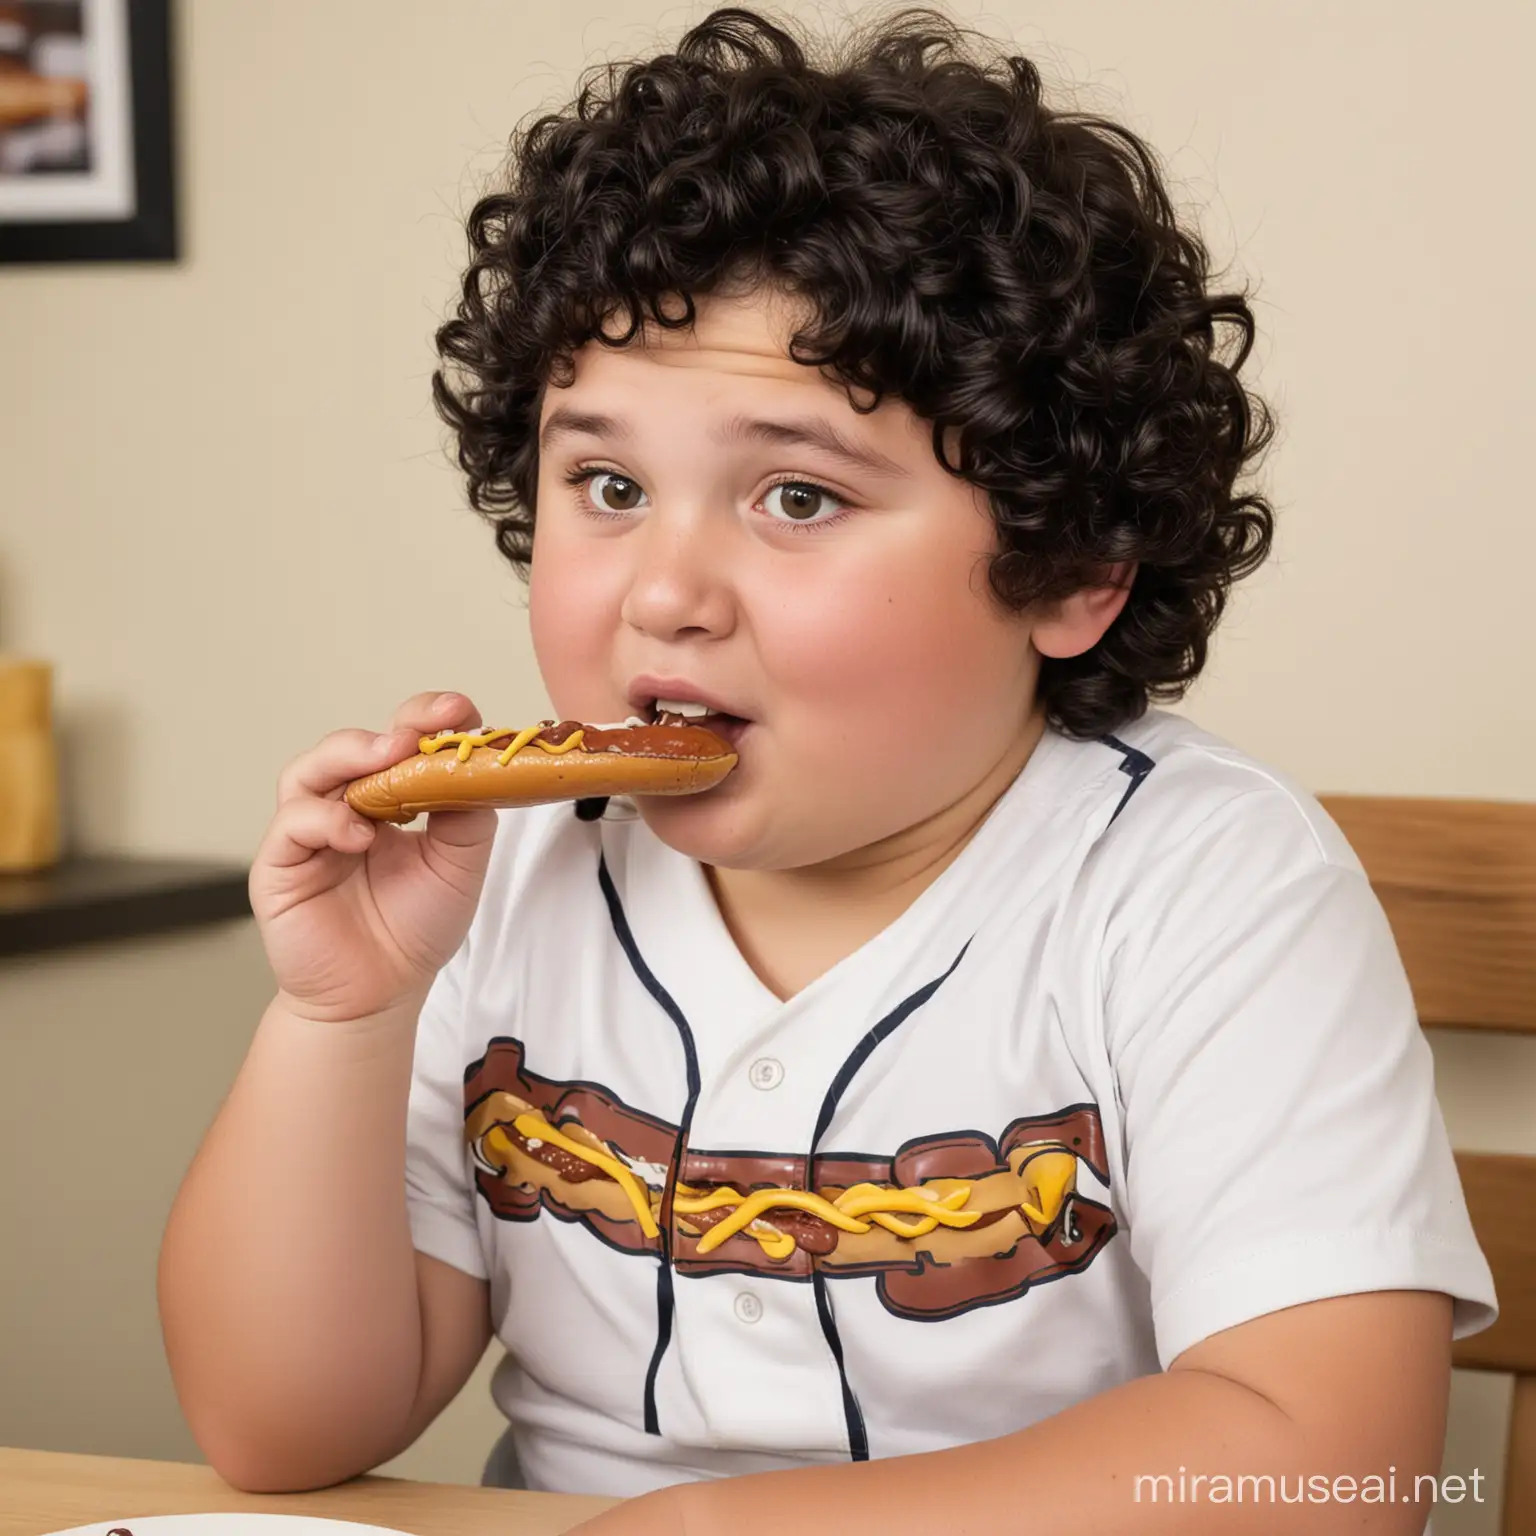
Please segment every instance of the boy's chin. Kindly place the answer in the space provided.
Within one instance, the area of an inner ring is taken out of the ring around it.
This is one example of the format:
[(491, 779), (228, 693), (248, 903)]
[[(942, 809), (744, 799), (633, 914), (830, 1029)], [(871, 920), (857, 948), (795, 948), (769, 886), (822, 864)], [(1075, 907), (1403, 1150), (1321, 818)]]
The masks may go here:
[(710, 801), (717, 792), (713, 790), (686, 796), (635, 796), (634, 803), (650, 831), (662, 842), (680, 854), (706, 864), (732, 868), (761, 867), (753, 856), (755, 839), (749, 833), (741, 806)]
[(703, 865), (729, 870), (771, 872), (805, 870), (850, 851), (841, 846), (819, 849), (805, 846), (818, 840), (813, 829), (777, 827), (750, 814), (745, 804), (709, 803), (715, 791), (707, 791), (698, 796), (634, 797), (640, 816), (652, 833), (672, 850)]
[(732, 787), (729, 777), (718, 788), (687, 796), (636, 796), (634, 802), (641, 818), (656, 838), (678, 853), (701, 864), (727, 869), (769, 871), (800, 867), (807, 860), (795, 857), (785, 841), (786, 831), (793, 837), (793, 829), (779, 827), (745, 796), (728, 794)]

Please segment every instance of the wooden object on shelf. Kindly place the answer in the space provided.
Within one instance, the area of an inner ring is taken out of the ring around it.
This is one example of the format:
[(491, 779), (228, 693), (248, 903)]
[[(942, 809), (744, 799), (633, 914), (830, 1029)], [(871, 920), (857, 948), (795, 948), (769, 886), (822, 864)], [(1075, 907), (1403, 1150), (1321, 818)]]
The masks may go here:
[(61, 850), (57, 752), (53, 730), (51, 703), (51, 667), (45, 662), (0, 655), (0, 871), (19, 872), (42, 870), (57, 862)]

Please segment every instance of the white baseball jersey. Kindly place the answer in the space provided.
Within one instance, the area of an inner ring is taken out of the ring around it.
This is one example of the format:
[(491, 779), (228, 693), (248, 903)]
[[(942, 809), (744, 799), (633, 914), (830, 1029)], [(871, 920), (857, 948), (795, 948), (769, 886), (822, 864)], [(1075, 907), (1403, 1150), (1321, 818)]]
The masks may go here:
[(681, 1480), (942, 1448), (1013, 1431), (1168, 1362), (1212, 1332), (1309, 1300), (1392, 1287), (1449, 1292), (1460, 1337), (1494, 1319), (1492, 1278), (1469, 1226), (1408, 987), (1385, 918), (1343, 836), (1307, 792), (1177, 716), (1155, 710), (1115, 737), (1083, 743), (1049, 732), (963, 852), (892, 925), (787, 1002), (764, 987), (730, 938), (699, 865), (660, 843), (622, 800), (588, 822), (569, 804), (503, 814), (484, 893), (464, 947), (437, 978), (421, 1018), (408, 1116), (408, 1204), (416, 1248), (489, 1283), (494, 1328), (507, 1353), (493, 1379), (530, 1487), (629, 1496)]

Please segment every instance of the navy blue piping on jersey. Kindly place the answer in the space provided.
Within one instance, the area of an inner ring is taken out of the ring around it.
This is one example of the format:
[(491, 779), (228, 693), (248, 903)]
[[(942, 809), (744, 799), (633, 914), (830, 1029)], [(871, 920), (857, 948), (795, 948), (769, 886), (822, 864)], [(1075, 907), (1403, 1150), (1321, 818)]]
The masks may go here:
[[(842, 1096), (875, 1049), (934, 994), (960, 963), (973, 940), (967, 940), (947, 970), (907, 997), (863, 1036), (835, 1076), (821, 1107), (807, 1161), (807, 1184), (812, 1180), (817, 1145), (829, 1127)], [(851, 1461), (869, 1460), (868, 1436), (861, 1410), (847, 1378), (843, 1351), (824, 1272), (813, 1266), (812, 1275), (818, 1315), (825, 1338), (837, 1367), (845, 1414)]]
[(1099, 738), (1100, 741), (1123, 754), (1120, 770), (1129, 776), (1130, 782), (1108, 825), (1112, 825), (1141, 784), (1156, 765), (1154, 760), (1138, 749), (1129, 746), (1113, 736), (1107, 734)]
[[(678, 1128), (677, 1149), (663, 1194), (661, 1215), (669, 1213), (671, 1195), (684, 1150), (701, 1087), (696, 1050), (690, 1027), (680, 1008), (646, 965), (636, 945), (604, 857), (600, 853), (598, 875), (615, 934), (636, 976), (676, 1026), (682, 1043), (686, 1068), (687, 1098)], [(644, 1383), (644, 1432), (660, 1436), (655, 1386), (661, 1362), (670, 1343), (675, 1303), (674, 1298), (670, 1222), (661, 1222), (661, 1251), (657, 1282), (657, 1338)]]

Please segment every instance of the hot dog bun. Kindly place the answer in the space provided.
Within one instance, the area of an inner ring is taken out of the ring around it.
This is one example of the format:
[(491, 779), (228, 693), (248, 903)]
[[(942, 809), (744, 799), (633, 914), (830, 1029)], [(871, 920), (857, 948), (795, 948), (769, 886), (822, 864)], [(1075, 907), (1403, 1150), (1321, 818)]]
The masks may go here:
[(344, 793), (347, 804), (366, 818), (404, 824), (425, 813), (477, 806), (504, 808), (597, 797), (692, 794), (715, 786), (736, 766), (737, 756), (727, 741), (703, 727), (673, 724), (651, 725), (634, 719), (622, 725), (589, 726), (570, 721), (545, 721), (526, 729), (481, 729), (422, 737), (417, 755), (350, 784)]

